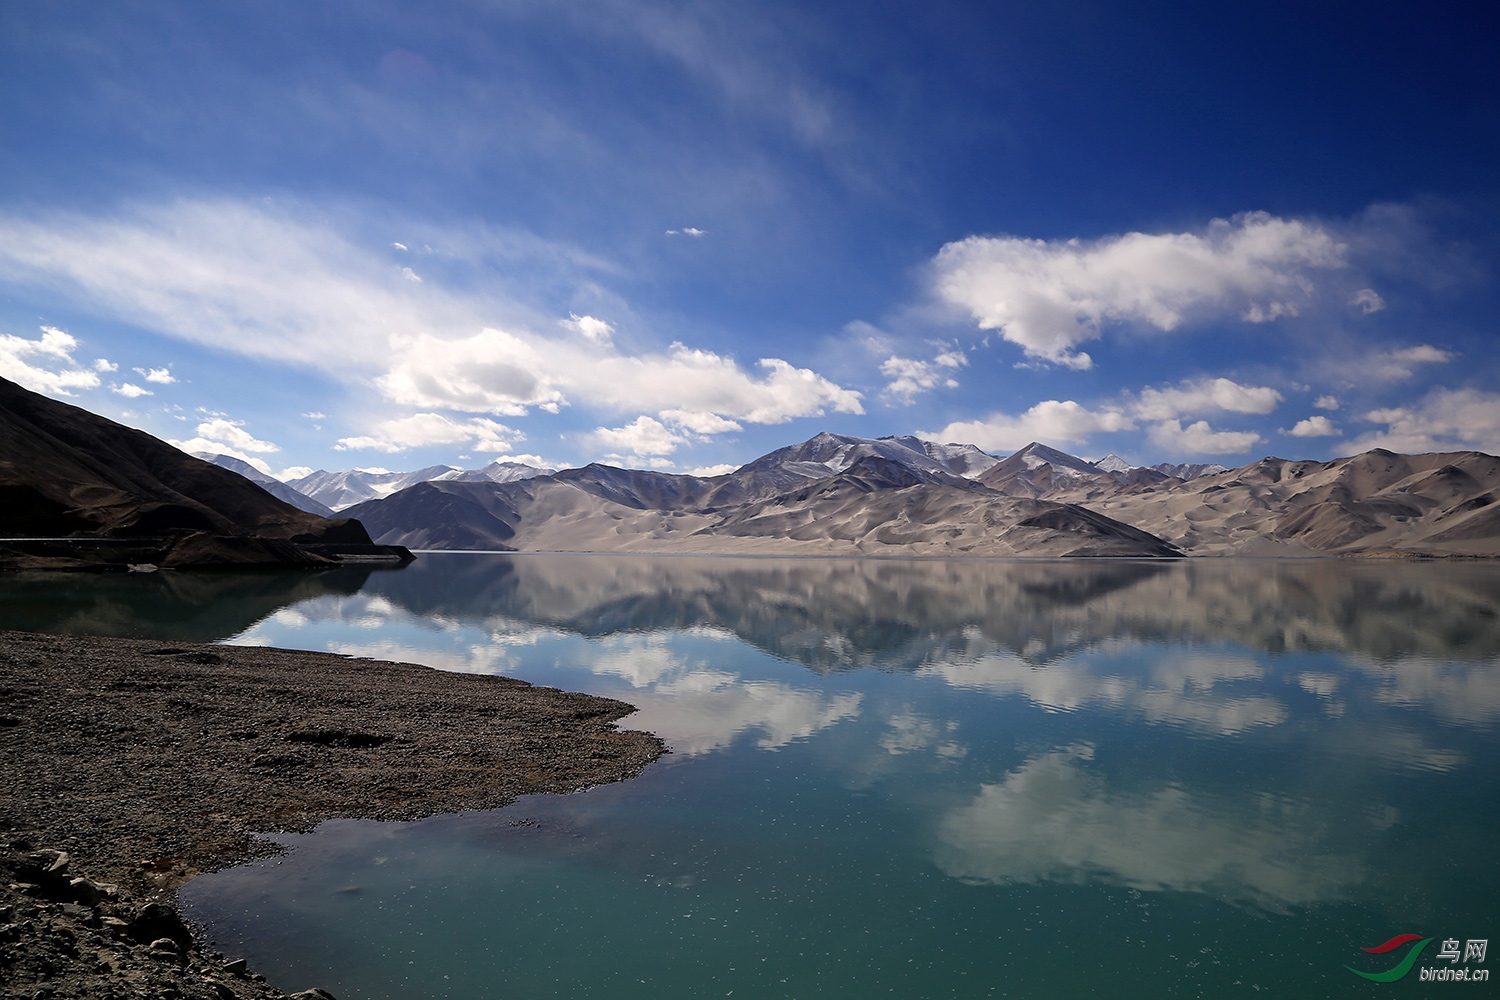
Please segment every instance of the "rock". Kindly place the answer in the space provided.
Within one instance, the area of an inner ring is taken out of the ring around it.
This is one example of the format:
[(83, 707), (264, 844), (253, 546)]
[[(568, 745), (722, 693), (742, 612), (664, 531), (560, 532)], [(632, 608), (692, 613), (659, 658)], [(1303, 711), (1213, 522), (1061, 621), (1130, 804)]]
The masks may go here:
[(60, 909), (63, 914), (68, 917), (83, 922), (89, 926), (96, 927), (100, 925), (99, 917), (96, 911), (88, 906), (77, 903), (62, 903)]
[(337, 1000), (333, 995), (319, 988), (313, 988), (307, 990), (292, 994), (287, 995), (286, 1000)]
[(154, 948), (156, 941), (164, 938), (173, 941), (179, 948), (187, 946), (191, 940), (191, 933), (175, 909), (167, 905), (153, 902), (142, 906), (131, 923), (130, 933), (138, 941), (151, 941)]
[(70, 865), (71, 861), (70, 855), (64, 851), (60, 851), (50, 866), (45, 870), (48, 875), (62, 876), (66, 874)]
[(75, 877), (69, 881), (69, 886), (75, 899), (79, 902), (92, 907), (100, 904), (105, 897), (104, 888), (85, 877)]
[(241, 958), (236, 960), (225, 962), (223, 971), (236, 975), (242, 975), (246, 973), (247, 969), (247, 963), (245, 959)]

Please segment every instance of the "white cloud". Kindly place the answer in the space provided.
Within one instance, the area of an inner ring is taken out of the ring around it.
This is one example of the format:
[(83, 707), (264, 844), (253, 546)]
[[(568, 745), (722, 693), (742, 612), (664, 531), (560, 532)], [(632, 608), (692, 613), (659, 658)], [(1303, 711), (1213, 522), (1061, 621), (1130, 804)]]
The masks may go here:
[(1157, 445), (1172, 452), (1205, 455), (1240, 454), (1249, 450), (1262, 440), (1259, 434), (1252, 432), (1214, 431), (1206, 420), (1200, 420), (1184, 428), (1179, 420), (1161, 421), (1150, 429), (1149, 437)]
[(901, 357), (893, 354), (880, 364), (879, 371), (891, 380), (884, 389), (887, 395), (904, 404), (910, 404), (918, 394), (931, 390), (941, 385), (951, 388), (957, 387), (958, 383), (950, 373), (967, 364), (967, 356), (957, 349), (940, 352), (931, 362)]
[(266, 461), (257, 455), (279, 452), (279, 447), (273, 443), (257, 439), (243, 428), (243, 422), (231, 420), (221, 415), (217, 415), (197, 424), (196, 437), (186, 440), (169, 440), (170, 444), (185, 452), (193, 454), (207, 453), (227, 455), (247, 462), (266, 475), (274, 475)]
[(1341, 405), (1340, 401), (1336, 396), (1330, 395), (1324, 395), (1317, 398), (1313, 404), (1314, 408), (1335, 411), (1339, 409)]
[(327, 415), (319, 411), (309, 411), (301, 414), (304, 418), (315, 420), (320, 420), (325, 419)]
[(1440, 387), (1431, 391), (1419, 402), (1408, 406), (1374, 410), (1363, 415), (1364, 420), (1388, 425), (1386, 430), (1363, 435), (1351, 442), (1350, 446), (1356, 453), (1378, 447), (1405, 453), (1421, 453), (1478, 449), (1493, 454), (1500, 454), (1500, 394), (1474, 389), (1452, 390)]
[(403, 267), (401, 273), (403, 278), (408, 281), (419, 284), (423, 283), (423, 279), (418, 275), (409, 267)]
[(393, 359), (392, 372), (376, 381), (391, 399), (411, 405), (517, 414), (534, 405), (564, 406), (572, 394), (598, 406), (625, 411), (683, 411), (717, 415), (727, 420), (772, 424), (798, 417), (822, 415), (829, 407), (839, 412), (863, 413), (860, 393), (840, 387), (812, 371), (772, 357), (758, 361), (765, 375), (754, 379), (731, 358), (675, 343), (666, 354), (625, 355), (606, 344), (555, 342), (487, 328), (475, 336), (448, 340), (426, 335), (405, 340)]
[(1382, 297), (1372, 289), (1366, 288), (1355, 292), (1349, 302), (1350, 306), (1367, 315), (1383, 310), (1387, 306)]
[[(79, 368), (71, 355), (77, 347), (77, 340), (57, 327), (43, 326), (40, 340), (30, 340), (14, 335), (0, 335), (0, 376), (33, 391), (62, 396), (72, 396), (70, 389), (97, 388), (101, 381), (95, 372)], [(43, 361), (45, 366), (32, 362)]]
[(707, 234), (707, 231), (693, 227), (685, 227), (681, 229), (666, 230), (666, 235), (685, 235), (694, 238), (699, 238)]
[(311, 467), (305, 466), (290, 466), (275, 474), (275, 478), (284, 482), (288, 482), (303, 478), (309, 475), (314, 471)]
[(459, 422), (437, 413), (425, 412), (379, 422), (369, 434), (343, 438), (335, 445), (336, 450), (373, 450), (395, 453), (418, 447), (472, 442), (474, 450), (499, 454), (511, 452), (515, 442), (524, 440), (524, 435), (498, 422), (482, 417)]
[(257, 439), (243, 429), (243, 422), (219, 417), (199, 423), (195, 432), (202, 438), (220, 441), (243, 451), (259, 453), (273, 453), (281, 450), (275, 444)]
[(103, 358), (95, 359), (94, 366), (94, 371), (102, 373), (108, 373), (118, 371), (119, 365)]
[(168, 368), (145, 369), (137, 367), (133, 370), (144, 377), (146, 381), (159, 384), (171, 384), (177, 381)]
[(403, 251), (407, 251), (408, 247), (404, 244), (400, 242), (394, 242), (390, 245), (394, 248)]
[(647, 415), (641, 415), (634, 421), (622, 427), (612, 428), (598, 427), (592, 436), (599, 445), (614, 452), (629, 453), (640, 456), (657, 456), (670, 454), (687, 441), (685, 437), (672, 431), (657, 420)]
[(131, 383), (126, 382), (111, 387), (111, 391), (127, 398), (138, 398), (142, 396), (150, 396), (155, 394), (152, 391)]
[(1118, 409), (1110, 408), (1092, 411), (1073, 401), (1048, 400), (1037, 404), (1021, 415), (995, 414), (983, 420), (951, 423), (938, 432), (917, 432), (917, 436), (931, 441), (972, 443), (983, 450), (1001, 453), (1016, 450), (1033, 441), (1057, 445), (1077, 444), (1086, 441), (1092, 434), (1133, 429), (1134, 425), (1130, 417)]
[(1186, 415), (1220, 412), (1263, 414), (1271, 413), (1282, 399), (1281, 394), (1273, 388), (1242, 385), (1226, 378), (1184, 380), (1178, 387), (1165, 389), (1146, 388), (1141, 391), (1139, 401), (1134, 408), (1134, 415), (1147, 420), (1169, 420)]
[(596, 343), (609, 343), (615, 329), (607, 322), (588, 315), (580, 316), (571, 313), (569, 319), (560, 322), (564, 327), (581, 334)]
[(1356, 383), (1368, 381), (1394, 382), (1413, 377), (1415, 366), (1429, 364), (1444, 364), (1454, 359), (1454, 353), (1425, 344), (1385, 351), (1368, 352), (1355, 358), (1343, 359), (1335, 363), (1335, 369), (1341, 377)]
[(659, 414), (662, 419), (673, 425), (700, 435), (708, 435), (740, 431), (742, 427), (739, 423), (723, 418), (711, 413), (682, 410), (664, 410)]
[[(238, 354), (317, 368), (341, 380), (372, 378), (390, 400), (419, 408), (519, 415), (534, 406), (553, 411), (569, 402), (618, 413), (684, 410), (754, 423), (778, 423), (828, 411), (862, 413), (861, 395), (782, 359), (764, 358), (749, 372), (729, 357), (676, 344), (663, 351), (625, 354), (610, 344), (558, 336), (525, 328), (541, 315), (530, 303), (540, 287), (577, 288), (589, 274), (612, 268), (569, 248), (518, 233), (454, 231), (433, 235), (453, 264), (483, 268), (484, 280), (453, 288), (391, 280), (384, 250), (346, 236), (319, 213), (221, 199), (141, 206), (104, 219), (60, 214), (39, 218), (0, 214), (0, 280), (59, 293), (114, 319)], [(360, 224), (351, 211), (343, 217), (352, 230)]]
[(1340, 432), (1327, 416), (1317, 415), (1297, 422), (1291, 430), (1284, 432), (1291, 436), (1301, 438), (1310, 437), (1337, 436)]
[(1263, 322), (1296, 312), (1313, 293), (1312, 272), (1344, 265), (1345, 247), (1320, 225), (1248, 212), (1228, 220), (1214, 220), (1204, 233), (1153, 234), (1133, 233), (1091, 241), (972, 237), (945, 245), (934, 260), (937, 293), (944, 301), (968, 310), (981, 329), (995, 329), (1031, 356), (1078, 369), (1092, 366), (1090, 356), (1074, 349), (1101, 336), (1105, 323), (1125, 321), (1171, 331), (1189, 319), (1238, 317), (1249, 322)]
[(731, 464), (718, 464), (710, 466), (702, 466), (687, 471), (687, 475), (704, 478), (710, 478), (728, 474), (734, 472), (739, 466)]

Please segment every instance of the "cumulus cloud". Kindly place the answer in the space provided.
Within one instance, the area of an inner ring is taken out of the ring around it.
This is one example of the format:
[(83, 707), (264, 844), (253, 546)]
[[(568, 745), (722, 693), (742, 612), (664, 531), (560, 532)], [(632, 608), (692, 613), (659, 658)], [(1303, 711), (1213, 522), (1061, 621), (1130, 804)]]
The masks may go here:
[(61, 396), (73, 396), (69, 390), (95, 388), (101, 384), (97, 372), (80, 368), (71, 355), (78, 345), (75, 338), (58, 328), (43, 325), (41, 339), (33, 340), (13, 335), (0, 335), (0, 376), (33, 391)]
[(1290, 436), (1302, 438), (1311, 437), (1336, 436), (1341, 433), (1328, 417), (1320, 415), (1316, 415), (1297, 422), (1290, 431), (1283, 432)]
[(146, 381), (159, 384), (174, 384), (177, 380), (168, 367), (147, 369), (137, 367), (133, 370), (141, 375)]
[(259, 440), (243, 429), (243, 422), (217, 417), (199, 424), (196, 431), (200, 437), (224, 442), (240, 450), (259, 453), (273, 453), (280, 450), (278, 446), (271, 442)]
[(152, 391), (131, 383), (127, 382), (112, 386), (111, 391), (127, 398), (138, 398), (142, 396), (150, 396), (154, 394)]
[(1314, 223), (1282, 219), (1263, 213), (1249, 213), (1211, 223), (1204, 233), (1129, 234), (1094, 240), (1045, 241), (1005, 237), (971, 237), (944, 246), (934, 260), (936, 292), (943, 301), (967, 310), (981, 329), (995, 329), (1029, 356), (1079, 369), (1090, 368), (1093, 360), (1077, 346), (1100, 337), (1107, 322), (1130, 323), (1170, 331), (1192, 319), (1239, 318), (1252, 324), (1295, 314), (1314, 292), (1313, 276), (1317, 271), (1344, 267), (1346, 250), (1326, 229)]
[(1440, 386), (1428, 393), (1422, 400), (1407, 406), (1373, 410), (1363, 415), (1362, 420), (1387, 425), (1385, 430), (1364, 434), (1350, 443), (1356, 453), (1378, 447), (1405, 453), (1421, 453), (1476, 449), (1500, 455), (1500, 394), (1476, 389), (1451, 390)]
[(702, 466), (687, 471), (688, 475), (704, 478), (710, 478), (730, 474), (740, 467), (732, 464), (717, 464), (708, 466)]
[(206, 453), (227, 455), (245, 461), (267, 475), (274, 475), (269, 465), (260, 455), (274, 453), (281, 450), (276, 444), (258, 439), (244, 429), (243, 422), (230, 419), (221, 415), (214, 415), (196, 426), (196, 437), (186, 440), (169, 440), (170, 444), (185, 452), (196, 454)]
[(952, 376), (953, 372), (967, 364), (967, 357), (962, 351), (948, 350), (940, 353), (931, 361), (904, 358), (893, 354), (880, 364), (879, 369), (882, 374), (891, 380), (884, 390), (887, 396), (903, 404), (910, 404), (917, 395), (943, 385), (950, 388), (958, 387), (958, 382)]
[(1016, 450), (1034, 441), (1056, 445), (1080, 444), (1094, 434), (1134, 429), (1134, 422), (1120, 409), (1108, 408), (1092, 411), (1073, 401), (1048, 400), (1037, 404), (1021, 415), (994, 414), (983, 420), (951, 423), (938, 432), (918, 432), (917, 436), (931, 441), (972, 443), (983, 450), (1003, 453)]
[(108, 373), (118, 371), (119, 365), (111, 362), (108, 359), (100, 358), (95, 360), (94, 365), (94, 371), (102, 373)]
[(659, 421), (647, 415), (641, 415), (635, 421), (618, 428), (598, 427), (591, 437), (604, 448), (617, 453), (629, 453), (640, 456), (657, 456), (671, 454), (688, 439), (670, 430)]
[(1256, 432), (1216, 431), (1203, 419), (1184, 427), (1178, 419), (1159, 422), (1151, 427), (1148, 433), (1151, 440), (1159, 446), (1173, 452), (1201, 455), (1241, 454), (1248, 451), (1263, 439)]
[(588, 315), (580, 316), (571, 313), (569, 319), (561, 322), (563, 326), (580, 334), (597, 343), (606, 343), (610, 341), (614, 331), (613, 327), (607, 322)]
[(1318, 397), (1313, 404), (1314, 408), (1335, 411), (1339, 409), (1341, 405), (1341, 401), (1335, 396), (1331, 395), (1324, 395)]
[(1355, 292), (1349, 302), (1350, 306), (1367, 315), (1383, 310), (1387, 306), (1382, 297), (1372, 289), (1364, 288)]
[(442, 233), (454, 265), (481, 267), (501, 256), (508, 262), (504, 272), (460, 288), (439, 288), (430, 275), (426, 283), (392, 281), (386, 250), (346, 236), (333, 224), (308, 218), (329, 216), (224, 199), (141, 206), (107, 218), (55, 214), (44, 218), (0, 214), (0, 280), (62, 294), (114, 319), (234, 353), (316, 368), (340, 379), (372, 378), (389, 400), (416, 408), (519, 416), (532, 407), (554, 410), (569, 403), (620, 413), (680, 410), (753, 423), (776, 423), (829, 411), (862, 413), (861, 395), (783, 359), (765, 358), (744, 368), (733, 358), (675, 343), (664, 351), (627, 354), (599, 338), (608, 324), (578, 316), (580, 337), (559, 336), (549, 319), (539, 333), (525, 327), (539, 314), (524, 298), (536, 285), (577, 283), (610, 266), (568, 248), (516, 233)]
[(524, 435), (498, 422), (484, 418), (456, 421), (437, 413), (423, 412), (379, 422), (369, 434), (339, 439), (335, 450), (373, 450), (394, 453), (425, 446), (467, 443), (475, 450), (500, 454), (512, 451), (514, 444), (524, 439)]
[(826, 410), (863, 414), (860, 392), (844, 389), (814, 372), (771, 357), (759, 360), (760, 378), (753, 377), (732, 358), (674, 343), (665, 354), (626, 355), (605, 344), (556, 342), (547, 345), (529, 336), (487, 328), (472, 337), (447, 339), (424, 335), (405, 339), (394, 357), (391, 372), (376, 381), (392, 400), (412, 405), (519, 415), (532, 405), (555, 409), (575, 397), (617, 411), (686, 412), (717, 415), (727, 421), (773, 424), (799, 417), (822, 415)]
[(1282, 399), (1282, 395), (1273, 388), (1242, 385), (1226, 378), (1185, 380), (1176, 387), (1164, 389), (1144, 388), (1133, 411), (1137, 417), (1148, 420), (1169, 420), (1183, 416), (1217, 412), (1264, 414), (1271, 413)]
[(675, 426), (704, 436), (743, 430), (741, 424), (721, 417), (713, 413), (683, 410), (665, 410), (660, 413), (662, 419)]

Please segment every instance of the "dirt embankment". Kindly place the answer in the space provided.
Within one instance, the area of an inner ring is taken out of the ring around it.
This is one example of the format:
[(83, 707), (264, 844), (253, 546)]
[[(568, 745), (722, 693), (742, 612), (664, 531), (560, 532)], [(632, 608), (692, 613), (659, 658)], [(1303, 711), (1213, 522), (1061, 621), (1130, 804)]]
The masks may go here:
[(445, 811), (499, 807), (526, 793), (571, 791), (636, 775), (664, 749), (650, 734), (617, 730), (612, 724), (633, 709), (618, 701), (530, 686), (514, 679), (446, 673), (418, 666), (278, 649), (215, 646), (0, 631), (0, 834), (0, 985), (13, 997), (282, 997), (242, 964), (204, 953), (175, 914), (173, 892), (191, 877), (268, 852), (253, 832), (308, 829), (332, 817), (410, 819)]

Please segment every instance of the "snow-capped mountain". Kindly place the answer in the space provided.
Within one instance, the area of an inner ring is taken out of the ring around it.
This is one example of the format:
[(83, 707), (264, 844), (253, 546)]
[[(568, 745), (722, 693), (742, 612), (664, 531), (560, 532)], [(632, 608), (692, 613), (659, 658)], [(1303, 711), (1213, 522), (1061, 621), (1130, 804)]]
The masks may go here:
[(742, 472), (761, 471), (773, 468), (800, 473), (811, 479), (844, 472), (866, 459), (877, 458), (926, 473), (957, 475), (972, 479), (1001, 461), (970, 444), (940, 444), (909, 436), (872, 439), (823, 432), (804, 442), (776, 450), (740, 467)]
[(498, 460), (479, 469), (467, 470), (445, 465), (439, 465), (408, 472), (393, 472), (381, 469), (332, 472), (320, 470), (290, 483), (292, 487), (337, 511), (374, 499), (381, 499), (420, 483), (452, 480), (473, 481), (511, 482), (548, 474), (555, 470)]
[(234, 472), (252, 481), (279, 499), (303, 511), (326, 517), (333, 517), (335, 512), (326, 505), (306, 495), (289, 485), (262, 472), (241, 459), (226, 455), (201, 452), (192, 454), (198, 458)]
[(1187, 463), (1181, 464), (1159, 463), (1150, 467), (1153, 470), (1185, 481), (1208, 475), (1213, 475), (1228, 471), (1227, 467), (1215, 463), (1199, 464)]

